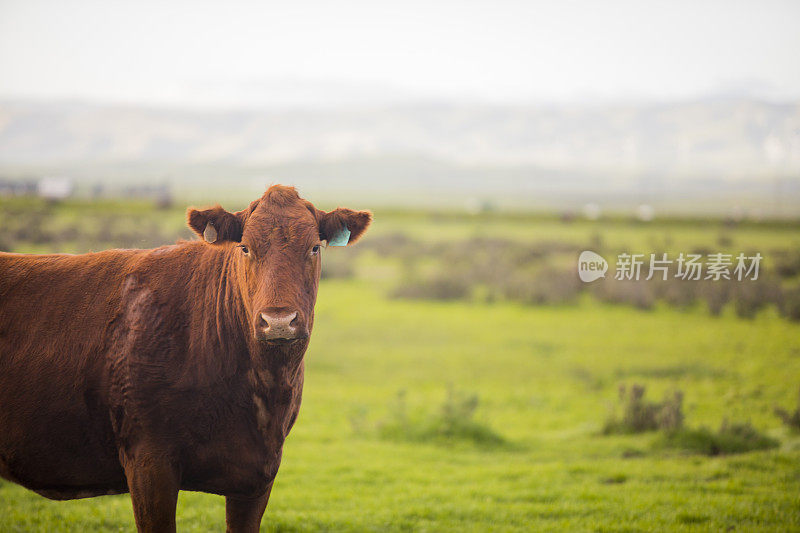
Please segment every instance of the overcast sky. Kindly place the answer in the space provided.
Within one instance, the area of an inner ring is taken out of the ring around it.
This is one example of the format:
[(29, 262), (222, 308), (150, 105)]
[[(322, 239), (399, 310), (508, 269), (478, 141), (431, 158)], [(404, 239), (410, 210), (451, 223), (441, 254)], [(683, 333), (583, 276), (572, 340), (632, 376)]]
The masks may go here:
[(499, 0), (419, 1), (364, 1), (296, 0), (280, 2), (210, 1), (0, 0), (0, 97), (68, 98), (150, 104), (232, 106), (372, 102), (424, 99), (455, 101), (484, 100), (505, 103), (617, 100), (671, 100), (718, 94), (747, 94), (779, 100), (800, 99), (800, 2), (769, 0), (749, 1), (562, 1), (544, 2)]

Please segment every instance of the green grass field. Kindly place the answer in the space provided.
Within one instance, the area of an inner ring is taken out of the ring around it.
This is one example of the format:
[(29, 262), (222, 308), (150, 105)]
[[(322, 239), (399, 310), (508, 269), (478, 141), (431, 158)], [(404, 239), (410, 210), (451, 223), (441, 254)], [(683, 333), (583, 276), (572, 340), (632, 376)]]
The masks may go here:
[[(772, 305), (750, 320), (738, 318), (728, 307), (716, 318), (696, 306), (682, 311), (660, 304), (650, 311), (602, 303), (584, 295), (574, 304), (535, 306), (511, 302), (394, 300), (386, 292), (397, 281), (389, 260), (362, 253), (354, 278), (324, 280), (320, 289), (300, 419), (285, 445), (284, 458), (262, 526), (263, 531), (667, 531), (800, 531), (800, 435), (791, 432), (772, 411), (777, 405), (794, 410), (800, 381), (800, 324), (781, 318)], [(510, 233), (522, 240), (570, 240), (584, 242), (597, 232), (616, 246), (645, 246), (669, 233), (677, 248), (705, 243), (713, 247), (721, 231), (731, 234), (727, 246), (799, 247), (798, 227), (748, 227), (738, 231), (710, 225), (635, 226), (615, 222), (563, 224), (554, 219), (442, 220), (397, 213), (376, 218), (374, 236), (407, 233), (444, 241), (489, 233)], [(775, 449), (711, 456), (660, 446), (662, 432), (605, 436), (601, 432), (622, 383), (646, 385), (648, 398), (659, 400), (667, 391), (682, 390), (686, 426), (718, 429), (723, 420), (748, 423), (780, 443)], [(127, 495), (63, 502), (49, 501), (11, 483), (0, 481), (0, 531), (82, 531), (135, 529)], [(397, 417), (398, 397), (408, 421), (423, 420), (440, 411), (450, 389), (478, 396), (473, 422), (503, 439), (499, 444), (460, 438), (407, 439), (384, 428)], [(224, 531), (224, 500), (220, 497), (184, 491), (179, 499), (178, 528), (183, 531)], [(180, 213), (131, 209), (127, 224), (141, 216), (170, 235), (180, 233)], [(85, 205), (79, 211), (64, 205), (56, 216), (84, 220), (97, 214)], [(81, 246), (44, 243), (13, 242), (15, 251)], [(355, 250), (326, 250), (338, 262)]]

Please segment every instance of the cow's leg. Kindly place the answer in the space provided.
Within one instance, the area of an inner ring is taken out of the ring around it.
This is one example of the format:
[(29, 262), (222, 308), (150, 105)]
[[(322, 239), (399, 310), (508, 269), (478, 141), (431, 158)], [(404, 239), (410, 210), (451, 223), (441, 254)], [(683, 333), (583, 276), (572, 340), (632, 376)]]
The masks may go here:
[(179, 474), (173, 463), (166, 457), (157, 455), (141, 454), (134, 459), (125, 462), (125, 470), (137, 528), (139, 532), (145, 533), (176, 532), (175, 516), (179, 487)]
[(266, 508), (272, 486), (271, 482), (266, 492), (263, 496), (251, 499), (234, 498), (230, 496), (226, 497), (226, 511), (227, 533), (257, 533), (259, 530), (260, 522)]

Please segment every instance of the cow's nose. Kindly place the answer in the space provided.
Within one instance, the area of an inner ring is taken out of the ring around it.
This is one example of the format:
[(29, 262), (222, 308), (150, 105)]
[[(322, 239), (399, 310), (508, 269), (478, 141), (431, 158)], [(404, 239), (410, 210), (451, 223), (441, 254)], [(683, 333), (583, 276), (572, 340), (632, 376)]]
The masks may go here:
[(260, 328), (261, 337), (265, 340), (276, 340), (280, 339), (291, 340), (303, 336), (300, 321), (297, 312), (284, 309), (285, 308), (269, 308), (260, 312), (261, 321)]

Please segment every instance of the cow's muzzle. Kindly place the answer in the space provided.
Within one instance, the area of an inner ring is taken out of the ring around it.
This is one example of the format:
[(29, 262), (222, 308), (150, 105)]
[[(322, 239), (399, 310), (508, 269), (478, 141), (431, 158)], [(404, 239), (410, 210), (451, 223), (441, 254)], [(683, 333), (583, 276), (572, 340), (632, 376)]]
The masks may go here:
[(270, 307), (263, 309), (257, 313), (255, 320), (255, 328), (256, 338), (260, 340), (274, 342), (278, 343), (283, 342), (290, 342), (308, 337), (308, 331), (304, 320), (301, 313), (286, 307)]

